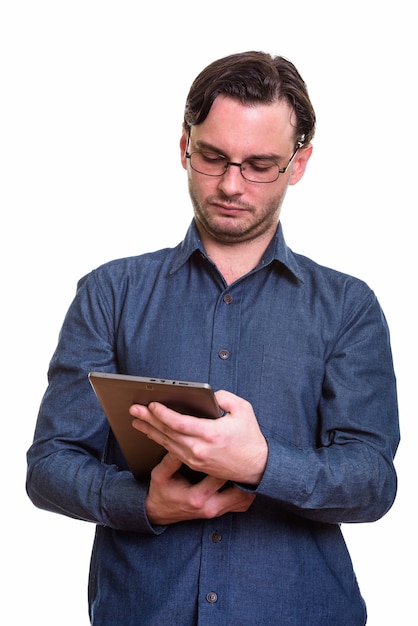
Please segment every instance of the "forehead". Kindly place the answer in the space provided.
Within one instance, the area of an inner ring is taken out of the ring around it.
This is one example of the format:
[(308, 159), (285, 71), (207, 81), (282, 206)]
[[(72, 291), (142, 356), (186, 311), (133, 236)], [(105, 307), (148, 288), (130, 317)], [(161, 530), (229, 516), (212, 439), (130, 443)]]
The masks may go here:
[(245, 105), (235, 99), (223, 96), (217, 96), (205, 121), (198, 125), (192, 127), (191, 135), (193, 140), (205, 142), (225, 151), (238, 150), (261, 154), (270, 151), (279, 153), (287, 151), (294, 145), (295, 133), (294, 113), (290, 106), (284, 101), (266, 104)]

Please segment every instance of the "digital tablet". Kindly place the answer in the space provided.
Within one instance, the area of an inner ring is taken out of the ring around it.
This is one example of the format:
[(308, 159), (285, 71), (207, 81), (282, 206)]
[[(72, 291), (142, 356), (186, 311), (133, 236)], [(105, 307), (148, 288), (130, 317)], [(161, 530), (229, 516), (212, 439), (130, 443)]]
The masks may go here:
[[(100, 372), (90, 372), (88, 378), (107, 418), (114, 435), (134, 476), (140, 481), (148, 478), (153, 467), (160, 462), (166, 452), (165, 449), (132, 426), (133, 417), (129, 414), (129, 409), (132, 404), (140, 404), (147, 405), (153, 401), (157, 401), (181, 413), (198, 417), (217, 418), (221, 416), (222, 412), (218, 405), (212, 388), (209, 384), (183, 381), (151, 378)], [(190, 469), (186, 476), (194, 481), (198, 480), (198, 473), (191, 473)]]

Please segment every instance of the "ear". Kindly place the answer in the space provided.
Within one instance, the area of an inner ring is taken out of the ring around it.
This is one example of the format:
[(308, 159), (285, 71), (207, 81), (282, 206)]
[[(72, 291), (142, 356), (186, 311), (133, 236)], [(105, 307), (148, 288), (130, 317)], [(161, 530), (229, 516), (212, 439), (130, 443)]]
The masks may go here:
[(307, 146), (300, 149), (296, 155), (293, 163), (292, 172), (289, 181), (289, 185), (293, 185), (297, 183), (301, 179), (305, 172), (307, 165), (312, 153), (313, 148), (312, 144), (308, 144)]
[(187, 160), (185, 156), (185, 154), (187, 147), (188, 140), (188, 136), (186, 132), (183, 127), (182, 134), (180, 140), (180, 142), (181, 162), (184, 169), (187, 169)]

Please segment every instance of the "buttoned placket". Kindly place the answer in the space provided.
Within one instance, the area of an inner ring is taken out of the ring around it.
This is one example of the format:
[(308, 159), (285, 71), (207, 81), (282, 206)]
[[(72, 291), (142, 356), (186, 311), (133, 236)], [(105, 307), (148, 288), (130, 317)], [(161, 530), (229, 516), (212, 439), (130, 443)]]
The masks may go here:
[[(199, 624), (217, 624), (217, 614), (220, 623), (224, 623), (225, 615), (225, 606), (228, 600), (228, 570), (231, 530), (233, 514), (205, 522), (202, 540), (202, 564), (200, 573)], [(214, 313), (211, 352), (211, 382), (215, 389), (225, 388), (230, 389), (236, 389), (237, 363), (237, 356), (239, 352), (241, 301), (244, 286), (238, 283), (229, 287), (219, 294)]]
[(200, 591), (199, 600), (199, 615), (198, 624), (201, 626), (221, 624), (225, 624), (226, 614), (229, 597), (229, 578), (230, 544), (233, 519), (233, 514), (228, 514), (214, 520), (209, 520), (204, 523), (202, 539), (202, 549), (199, 587)]
[(241, 283), (237, 283), (228, 287), (220, 294), (214, 312), (211, 351), (211, 366), (210, 377), (212, 386), (216, 389), (226, 388), (231, 390), (236, 389), (237, 364), (239, 348), (241, 313), (241, 300), (243, 289)]

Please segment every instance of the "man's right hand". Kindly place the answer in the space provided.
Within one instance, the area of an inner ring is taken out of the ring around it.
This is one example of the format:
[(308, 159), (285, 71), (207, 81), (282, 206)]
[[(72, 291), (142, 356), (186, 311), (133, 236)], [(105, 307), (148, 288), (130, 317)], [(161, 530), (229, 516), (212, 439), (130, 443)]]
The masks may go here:
[(149, 521), (155, 525), (165, 525), (193, 519), (209, 519), (217, 517), (229, 512), (245, 512), (250, 506), (255, 498), (255, 495), (243, 491), (233, 485), (219, 491), (225, 484), (223, 480), (209, 476), (207, 476), (197, 484), (192, 484), (178, 472), (183, 463), (168, 453), (152, 471), (150, 484), (146, 502), (146, 510)]

